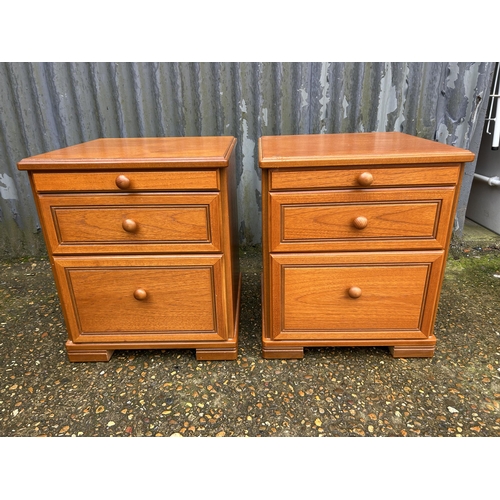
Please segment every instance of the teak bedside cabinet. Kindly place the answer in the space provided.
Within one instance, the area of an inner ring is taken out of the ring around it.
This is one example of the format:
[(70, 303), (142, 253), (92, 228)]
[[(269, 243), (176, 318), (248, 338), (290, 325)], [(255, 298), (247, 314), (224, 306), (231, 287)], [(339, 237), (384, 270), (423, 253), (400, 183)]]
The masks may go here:
[(172, 138), (99, 139), (24, 159), (17, 164), (19, 169), (28, 171), (61, 303), (69, 338), (66, 345), (70, 361), (108, 361), (115, 349), (146, 349), (195, 348), (198, 360), (236, 359), (241, 279), (239, 268), (235, 168), (235, 137), (180, 137)]
[(466, 150), (397, 132), (276, 136), (262, 137), (259, 142), (259, 164), (262, 170), (263, 258), (263, 358), (302, 358), (304, 347), (335, 346), (388, 346), (394, 357), (433, 357), (436, 341), (433, 330), (464, 165), (474, 159), (474, 154)]

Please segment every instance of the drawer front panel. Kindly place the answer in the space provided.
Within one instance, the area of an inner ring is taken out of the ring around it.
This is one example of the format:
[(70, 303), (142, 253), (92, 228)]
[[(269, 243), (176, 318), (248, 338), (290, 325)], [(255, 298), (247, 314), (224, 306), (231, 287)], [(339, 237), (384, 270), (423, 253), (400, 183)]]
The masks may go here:
[(70, 337), (73, 342), (104, 342), (180, 340), (225, 340), (227, 335), (224, 319), (226, 315), (223, 298), (221, 267), (222, 255), (207, 257), (155, 257), (135, 259), (127, 257), (119, 258), (55, 258), (55, 267), (61, 290), (61, 297), (65, 308)]
[(417, 186), (448, 185), (454, 185), (458, 182), (460, 174), (460, 165), (428, 165), (424, 167), (407, 166), (387, 167), (366, 167), (310, 169), (302, 170), (296, 169), (271, 170), (271, 190), (294, 190), (340, 188), (368, 188)]
[(446, 227), (451, 215), (454, 196), (453, 187), (431, 190), (416, 189), (410, 190), (379, 190), (366, 193), (341, 191), (324, 193), (274, 193), (270, 194), (271, 224), (271, 251), (323, 250), (378, 249), (441, 249), (445, 244), (447, 235)]
[(442, 264), (442, 252), (429, 252), (422, 255), (398, 253), (394, 254), (316, 254), (304, 255), (296, 254), (271, 256), (272, 288), (275, 292), (272, 298), (272, 332), (274, 340), (328, 339), (411, 338), (426, 338), (432, 333), (428, 315), (437, 297), (434, 284), (438, 278)]
[(217, 169), (211, 170), (183, 170), (143, 171), (89, 172), (32, 173), (34, 188), (39, 192), (52, 192), (56, 191), (73, 192), (100, 192), (104, 191), (115, 192), (158, 191), (196, 191), (219, 190), (219, 174)]
[(41, 213), (53, 254), (86, 253), (146, 253), (151, 251), (176, 252), (221, 251), (220, 222), (220, 196), (217, 192), (212, 194), (174, 195), (127, 195), (77, 196), (40, 196)]

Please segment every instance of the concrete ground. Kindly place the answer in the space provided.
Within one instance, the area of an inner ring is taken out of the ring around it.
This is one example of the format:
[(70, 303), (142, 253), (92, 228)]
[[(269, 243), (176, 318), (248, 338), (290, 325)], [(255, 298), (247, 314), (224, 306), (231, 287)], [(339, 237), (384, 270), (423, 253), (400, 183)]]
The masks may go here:
[(451, 247), (435, 329), (438, 342), (434, 358), (393, 359), (387, 348), (308, 348), (302, 360), (264, 360), (261, 356), (261, 325), (260, 292), (261, 253), (258, 247), (240, 249), (243, 280), (239, 355), (236, 361), (196, 361), (193, 350), (116, 351), (108, 363), (69, 363), (64, 346), (66, 333), (50, 267), (46, 257), (0, 261), (0, 436), (324, 436), (437, 436), (500, 437), (500, 237), (474, 228), (473, 237), (466, 231), (463, 242)]

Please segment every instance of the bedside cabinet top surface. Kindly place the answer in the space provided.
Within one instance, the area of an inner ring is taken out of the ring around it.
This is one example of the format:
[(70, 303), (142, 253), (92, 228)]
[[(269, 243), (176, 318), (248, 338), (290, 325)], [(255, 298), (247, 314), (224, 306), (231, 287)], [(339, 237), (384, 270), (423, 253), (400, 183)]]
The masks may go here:
[(430, 164), (434, 163), (469, 162), (473, 160), (475, 155), (467, 150), (398, 132), (369, 132), (363, 133), (323, 134), (301, 135), (266, 136), (259, 138), (259, 167), (264, 168), (323, 166), (378, 165)]
[(67, 168), (78, 169), (104, 169), (130, 167), (137, 168), (160, 168), (164, 167), (189, 168), (193, 167), (206, 168), (227, 167), (232, 152), (236, 143), (236, 138), (229, 136), (207, 136), (203, 137), (162, 137), (140, 138), (103, 138), (44, 153), (21, 160), (18, 164), (18, 170), (58, 170)]

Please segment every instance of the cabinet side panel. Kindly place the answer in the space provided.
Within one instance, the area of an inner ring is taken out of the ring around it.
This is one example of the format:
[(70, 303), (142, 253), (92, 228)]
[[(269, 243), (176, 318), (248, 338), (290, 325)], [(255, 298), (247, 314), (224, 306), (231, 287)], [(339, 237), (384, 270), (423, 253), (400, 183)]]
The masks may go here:
[(271, 221), (269, 221), (269, 181), (270, 171), (264, 168), (262, 171), (262, 255), (263, 263), (262, 284), (261, 291), (262, 295), (261, 299), (262, 303), (263, 327), (262, 337), (264, 341), (271, 338), (271, 324), (270, 320), (271, 308), (271, 297), (272, 295), (270, 287), (271, 283), (270, 260), (270, 227)]

